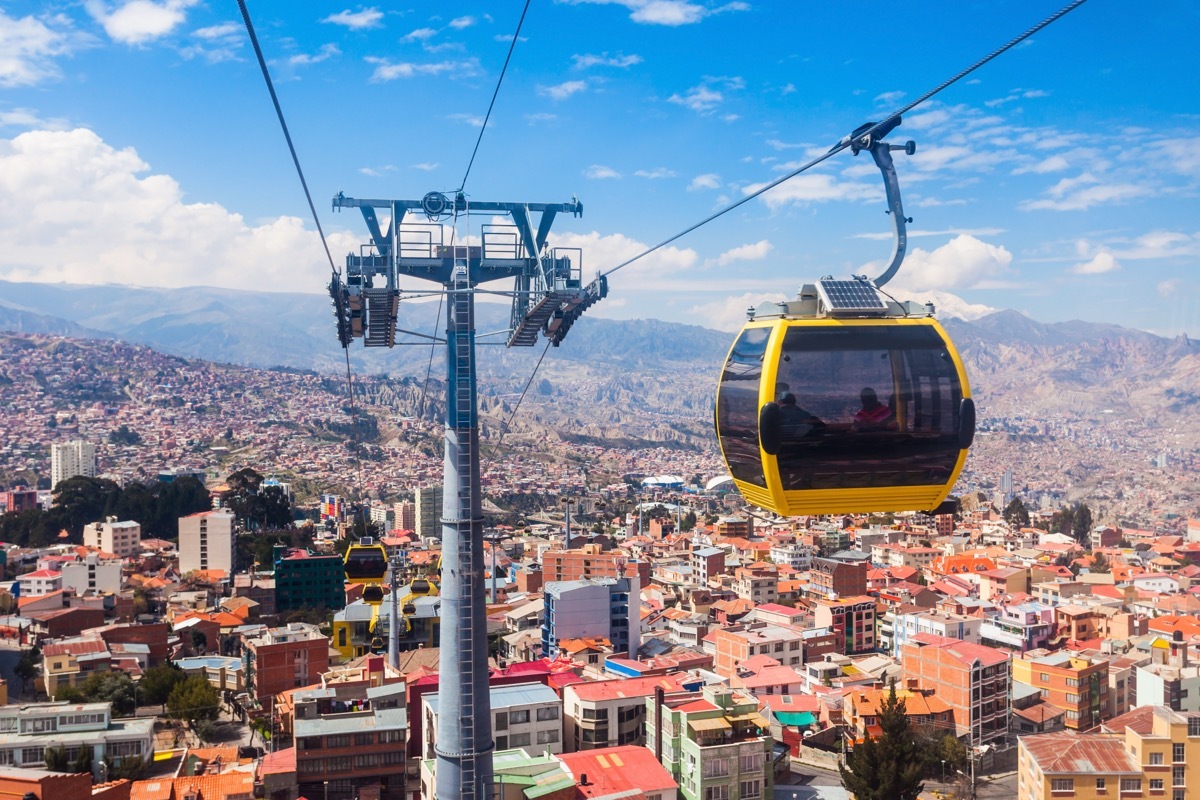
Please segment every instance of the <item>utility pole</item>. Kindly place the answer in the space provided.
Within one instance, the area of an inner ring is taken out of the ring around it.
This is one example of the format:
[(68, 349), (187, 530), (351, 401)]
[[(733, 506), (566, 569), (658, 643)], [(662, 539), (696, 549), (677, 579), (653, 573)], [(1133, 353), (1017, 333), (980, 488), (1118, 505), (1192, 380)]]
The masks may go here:
[[(352, 199), (339, 193), (333, 200), (334, 209), (359, 208), (372, 238), (368, 246), (346, 257), (345, 281), (335, 273), (330, 284), (339, 341), (346, 348), (354, 338), (363, 338), (365, 346), (394, 347), (398, 333), (446, 345), (447, 367), (443, 497), (439, 708), (435, 795), (438, 800), (489, 800), (493, 794), (493, 736), (490, 705), (483, 570), (483, 526), (477, 409), (475, 299), (478, 284), (506, 278), (515, 279), (509, 346), (533, 346), (541, 334), (557, 346), (581, 313), (607, 295), (607, 281), (601, 276), (585, 286), (568, 254), (545, 246), (554, 217), (561, 211), (581, 215), (581, 203), (545, 204), (470, 202), (459, 192), (453, 199), (433, 191), (420, 200)], [(447, 296), (445, 339), (397, 329), (401, 277), (438, 282)], [(478, 245), (443, 244), (441, 220), (472, 213), (511, 216), (513, 225), (483, 224)], [(383, 209), (391, 219), (385, 230), (375, 210)], [(405, 225), (406, 215), (424, 216), (422, 221)], [(530, 214), (541, 214), (535, 227)]]

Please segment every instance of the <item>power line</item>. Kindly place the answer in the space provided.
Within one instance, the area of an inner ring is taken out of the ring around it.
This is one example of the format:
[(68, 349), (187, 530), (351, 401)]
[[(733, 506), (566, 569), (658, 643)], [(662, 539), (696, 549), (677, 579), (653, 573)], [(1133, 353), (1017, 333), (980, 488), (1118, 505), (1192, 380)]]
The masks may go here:
[(461, 193), (464, 189), (486, 129), (502, 83), (517, 41), (530, 4), (530, 0), (526, 1), (516, 29), (512, 38), (509, 49), (478, 136), (462, 181), (457, 191)]
[(894, 112), (882, 120), (843, 138), (835, 146), (825, 153), (668, 238), (601, 274), (607, 276), (643, 258), (769, 191), (860, 142), (867, 141), (879, 130), (891, 130), (903, 114), (923, 103), (972, 72), (1082, 5), (1087, 0), (1075, 0), (998, 48), (902, 108)]
[(546, 345), (533, 370), (512, 412), (502, 428), (497, 442), (493, 447), (489, 457), (488, 462), (485, 467), (490, 466), (501, 446), (506, 433), (534, 379), (538, 371), (543, 360), (549, 349), (551, 343), (548, 339)]
[(340, 272), (334, 264), (322, 226), (314, 204), (276, 92), (247, 8), (245, 0), (237, 0), (247, 32), (254, 50), (295, 167), (332, 272), (340, 277)]

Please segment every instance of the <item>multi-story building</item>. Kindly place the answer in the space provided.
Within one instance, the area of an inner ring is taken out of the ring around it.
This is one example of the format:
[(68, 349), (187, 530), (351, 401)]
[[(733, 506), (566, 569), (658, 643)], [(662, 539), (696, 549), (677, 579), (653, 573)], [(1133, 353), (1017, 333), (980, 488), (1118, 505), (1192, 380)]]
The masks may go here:
[[(521, 683), (490, 687), (490, 705), (493, 716), (493, 729), (496, 750), (520, 748), (530, 753), (563, 753), (562, 730), (562, 701), (554, 690), (541, 683)], [(438, 695), (432, 692), (422, 695), (423, 737), (423, 750), (426, 758), (435, 758), (434, 745), (440, 723)]]
[(102, 559), (97, 553), (89, 553), (79, 561), (61, 563), (60, 567), (62, 588), (74, 590), (75, 594), (81, 596), (87, 593), (98, 594), (115, 594), (120, 592), (122, 587), (122, 562), (118, 559)]
[(866, 554), (843, 551), (828, 557), (815, 557), (809, 573), (809, 583), (806, 591), (813, 597), (854, 597), (865, 595), (867, 590), (867, 576), (871, 566)]
[(1176, 711), (1200, 712), (1200, 667), (1189, 664), (1188, 647), (1181, 630), (1176, 630), (1170, 640), (1161, 636), (1155, 638), (1150, 645), (1150, 663), (1134, 667), (1135, 695), (1139, 705), (1162, 705)]
[(1040, 691), (1044, 702), (1065, 712), (1064, 727), (1073, 730), (1085, 731), (1098, 726), (1108, 715), (1108, 666), (1110, 657), (1065, 651), (1051, 652), (1034, 649), (1023, 656), (1014, 656), (1012, 663), (1012, 676), (1014, 684), (1024, 684)]
[(935, 610), (905, 613), (897, 613), (893, 615), (890, 654), (898, 658), (905, 643), (918, 634), (925, 633), (945, 638), (954, 639), (976, 644), (980, 643), (980, 628), (983, 622), (982, 618)]
[(92, 523), (83, 527), (83, 544), (123, 558), (133, 557), (140, 553), (141, 527), (139, 523), (134, 521), (118, 521), (116, 517), (107, 517), (105, 521)]
[(45, 766), (47, 749), (62, 748), (69, 763), (74, 763), (84, 751), (90, 751), (93, 775), (99, 780), (103, 775), (102, 768), (106, 761), (117, 767), (127, 758), (140, 758), (147, 764), (153, 759), (153, 718), (112, 720), (111, 703), (51, 703), (9, 705), (0, 707), (0, 763), (7, 766), (41, 768)]
[(284, 691), (317, 683), (329, 667), (329, 640), (316, 625), (296, 622), (277, 628), (257, 627), (241, 633), (244, 670), (244, 677), (250, 697), (263, 706), (275, 695)]
[(398, 529), (411, 531), (415, 532), (416, 526), (416, 506), (414, 502), (410, 501), (402, 501), (394, 504), (395, 520), (395, 524)]
[(1161, 798), (1172, 800), (1189, 800), (1200, 793), (1200, 714), (1173, 711), (1167, 708), (1143, 706), (1125, 717), (1133, 719), (1117, 733), (1078, 734), (1066, 731), (1019, 738), (1017, 800), (1109, 800), (1113, 798)]
[(369, 700), (354, 710), (317, 714), (304, 718), (298, 714), (293, 723), (296, 779), (300, 796), (315, 798), (328, 797), (345, 798), (368, 796), (363, 790), (371, 788), (370, 796), (386, 800), (405, 800), (407, 712), (405, 708), (372, 708)]
[(918, 569), (923, 569), (931, 564), (942, 552), (938, 548), (885, 543), (876, 545), (871, 548), (871, 561), (879, 566), (890, 567), (910, 567)]
[(38, 491), (34, 489), (17, 488), (10, 491), (0, 492), (0, 513), (18, 513), (39, 508), (38, 497)]
[(662, 704), (661, 717), (654, 698), (647, 698), (646, 740), (656, 748), (661, 744), (661, 761), (679, 785), (681, 797), (687, 800), (760, 800), (774, 796), (773, 742), (768, 721), (759, 714), (759, 701), (751, 695), (723, 687), (704, 687), (701, 692), (669, 696)]
[(754, 528), (752, 518), (744, 516), (721, 516), (714, 525), (714, 535), (718, 537), (733, 537), (748, 538), (752, 536)]
[(1009, 730), (1011, 709), (1010, 700), (1010, 666), (1008, 653), (992, 648), (928, 634), (918, 634), (905, 644), (900, 654), (905, 680), (916, 680), (919, 689), (932, 691), (953, 710), (957, 736), (966, 738), (971, 745), (976, 746), (1005, 738)]
[(338, 495), (328, 494), (321, 494), (320, 501), (319, 513), (321, 522), (331, 522), (335, 524), (344, 520), (346, 516), (346, 504), (344, 498)]
[(224, 570), (228, 575), (232, 573), (234, 544), (234, 515), (229, 511), (217, 510), (197, 513), (179, 519), (179, 570), (184, 573), (200, 570)]
[(61, 591), (63, 584), (61, 571), (45, 568), (18, 576), (16, 580), (20, 588), (20, 597), (38, 597)]
[(876, 646), (876, 603), (874, 598), (864, 595), (839, 599), (816, 598), (814, 608), (815, 624), (819, 627), (830, 628), (836, 633), (843, 637), (844, 646), (843, 653), (848, 655), (873, 651)]
[(779, 577), (775, 572), (743, 567), (735, 570), (734, 577), (733, 590), (738, 597), (758, 605), (762, 604), (775, 603), (778, 598), (778, 585)]
[(320, 555), (301, 549), (290, 549), (278, 548), (274, 566), (275, 590), (275, 605), (278, 612), (283, 613), (304, 608), (325, 608), (336, 611), (345, 607), (345, 577), (343, 559), (336, 554)]
[(804, 663), (804, 636), (800, 629), (763, 622), (735, 624), (715, 629), (711, 635), (715, 649), (713, 670), (725, 678), (734, 678), (741, 663), (757, 655), (768, 655), (786, 666), (798, 666)]
[(563, 707), (565, 738), (564, 746), (568, 752), (626, 745), (645, 744), (646, 699), (654, 696), (656, 691), (661, 688), (668, 694), (692, 690), (699, 686), (700, 681), (679, 675), (636, 678), (585, 682), (566, 685), (563, 690)]
[(813, 561), (814, 551), (811, 546), (796, 542), (775, 544), (770, 551), (770, 557), (773, 563), (781, 565), (786, 565), (798, 571), (805, 571), (810, 569)]
[[(868, 734), (874, 737), (880, 736), (879, 719), (881, 706), (890, 694), (890, 689), (857, 688), (848, 691), (843, 702), (843, 718), (851, 741), (855, 744), (861, 743)], [(913, 727), (928, 729), (939, 736), (954, 728), (953, 709), (930, 690), (920, 691), (896, 688), (897, 698), (905, 702), (905, 713)]]
[(648, 560), (630, 560), (625, 553), (617, 551), (603, 551), (598, 544), (586, 544), (581, 547), (568, 550), (547, 550), (542, 555), (542, 572), (544, 581), (564, 581), (597, 578), (612, 578), (637, 576), (643, 586), (650, 584), (651, 564)]
[(422, 541), (440, 540), (442, 534), (441, 521), (443, 498), (443, 489), (441, 485), (417, 487), (414, 492), (415, 517), (415, 532)]
[(693, 572), (694, 582), (701, 587), (706, 587), (710, 579), (725, 573), (725, 567), (726, 553), (724, 549), (716, 547), (700, 547), (692, 551), (690, 561)]
[(980, 642), (986, 645), (1014, 650), (1021, 653), (1045, 647), (1052, 638), (1054, 630), (1054, 610), (1052, 606), (1037, 602), (1027, 602), (1022, 604), (1002, 606), (999, 614), (984, 621), (980, 628)]
[(96, 460), (94, 444), (84, 441), (73, 441), (61, 444), (52, 444), (51, 449), (51, 489), (56, 488), (60, 482), (72, 477), (96, 477)]
[(555, 582), (547, 582), (544, 592), (544, 618), (542, 630), (542, 656), (553, 659), (558, 653), (558, 642), (569, 639), (606, 638), (611, 642), (614, 653), (629, 654), (634, 657), (640, 645), (640, 582), (638, 577), (625, 577)]

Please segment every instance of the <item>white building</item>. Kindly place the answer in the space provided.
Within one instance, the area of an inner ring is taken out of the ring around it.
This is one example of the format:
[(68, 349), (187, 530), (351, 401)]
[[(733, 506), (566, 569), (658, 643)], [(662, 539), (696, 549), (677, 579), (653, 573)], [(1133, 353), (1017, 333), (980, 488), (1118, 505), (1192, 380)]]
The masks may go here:
[(644, 743), (647, 699), (654, 696), (656, 688), (662, 688), (669, 694), (681, 692), (700, 683), (698, 679), (677, 675), (670, 675), (585, 682), (567, 685), (563, 690), (565, 749), (570, 752)]
[(63, 586), (62, 573), (56, 570), (48, 569), (40, 569), (17, 577), (21, 597), (32, 597), (43, 596), (61, 590)]
[(136, 556), (140, 551), (141, 527), (139, 523), (132, 521), (118, 521), (116, 517), (109, 517), (103, 522), (96, 522), (83, 526), (83, 544), (123, 558)]
[(891, 642), (890, 654), (894, 657), (899, 658), (903, 645), (919, 634), (925, 633), (975, 644), (980, 644), (980, 633), (983, 622), (981, 618), (931, 610), (922, 612), (894, 615)]
[(811, 546), (800, 543), (789, 543), (774, 545), (770, 551), (770, 557), (772, 562), (778, 565), (787, 565), (799, 571), (806, 571), (811, 568), (814, 550)]
[(61, 587), (72, 589), (78, 596), (90, 591), (97, 594), (115, 594), (120, 592), (122, 585), (122, 562), (118, 559), (101, 559), (96, 553), (90, 553), (80, 561), (61, 563)]
[(552, 581), (546, 584), (543, 597), (544, 611), (542, 630), (542, 656), (552, 658), (558, 654), (558, 642), (569, 639), (590, 638), (606, 638), (611, 642), (614, 653), (627, 653), (635, 656), (641, 644), (640, 597), (640, 581), (637, 576), (618, 578), (607, 578), (566, 581)]
[(20, 706), (12, 705), (0, 706), (0, 764), (15, 767), (45, 767), (45, 749), (64, 747), (68, 763), (72, 763), (84, 749), (91, 749), (94, 774), (99, 777), (101, 767), (106, 761), (118, 766), (124, 758), (141, 758), (149, 764), (154, 754), (152, 735), (155, 719), (149, 718), (111, 720), (111, 703), (41, 703)]
[[(520, 748), (533, 755), (544, 753), (558, 754), (563, 752), (562, 734), (562, 703), (555, 691), (540, 682), (490, 687), (490, 697), (496, 750)], [(429, 693), (422, 696), (424, 722), (423, 729), (425, 758), (435, 758), (434, 746), (440, 722), (438, 693)]]
[(62, 444), (55, 444), (51, 446), (51, 489), (55, 488), (62, 481), (75, 476), (96, 477), (96, 461), (94, 444), (84, 441), (74, 441)]
[(182, 574), (198, 570), (223, 570), (228, 574), (232, 573), (233, 551), (233, 528), (235, 516), (228, 511), (218, 510), (193, 514), (179, 519), (179, 568)]

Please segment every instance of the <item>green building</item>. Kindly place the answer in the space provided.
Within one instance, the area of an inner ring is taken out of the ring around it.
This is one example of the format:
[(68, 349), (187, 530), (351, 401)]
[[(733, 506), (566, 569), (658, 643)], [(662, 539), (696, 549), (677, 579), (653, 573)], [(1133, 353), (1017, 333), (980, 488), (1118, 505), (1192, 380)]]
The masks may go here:
[[(769, 800), (773, 797), (774, 783), (773, 743), (768, 722), (759, 712), (759, 703), (752, 695), (720, 686), (704, 687), (699, 693), (673, 694), (662, 700), (661, 717), (662, 721), (661, 762), (679, 785), (679, 796), (685, 800)], [(647, 746), (654, 750), (658, 742), (657, 722), (659, 711), (656, 698), (647, 698)]]
[(306, 550), (284, 548), (280, 546), (275, 549), (275, 579), (276, 611), (281, 614), (300, 609), (323, 607), (332, 610), (339, 610), (345, 607), (344, 571), (342, 558), (336, 554), (324, 555), (314, 554)]

